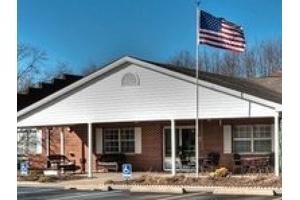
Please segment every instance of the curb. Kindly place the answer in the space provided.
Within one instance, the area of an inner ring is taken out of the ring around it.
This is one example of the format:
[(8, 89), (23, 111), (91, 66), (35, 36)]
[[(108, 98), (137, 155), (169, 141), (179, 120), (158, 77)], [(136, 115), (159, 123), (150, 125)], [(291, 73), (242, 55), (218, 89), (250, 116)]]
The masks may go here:
[(282, 194), (281, 188), (262, 188), (256, 187), (258, 188), (250, 187), (233, 187), (211, 186), (188, 186), (180, 185), (176, 186), (172, 185), (110, 185), (111, 189), (116, 190), (128, 190), (131, 192), (142, 192), (165, 193), (170, 193), (179, 194), (197, 192), (207, 192), (215, 194), (234, 195), (247, 195), (268, 196), (277, 196)]
[(197, 192), (209, 192), (214, 194), (231, 195), (248, 195), (269, 196), (282, 196), (282, 189), (278, 188), (242, 187), (233, 187), (211, 186), (199, 186), (169, 185), (117, 185), (95, 184), (73, 184), (61, 185), (50, 183), (42, 183), (28, 182), (24, 183), (19, 181), (17, 184), (19, 186), (42, 187), (53, 187), (63, 189), (91, 190), (109, 191), (112, 190), (126, 190), (132, 192), (139, 192), (162, 193), (170, 193), (179, 194)]
[(183, 187), (178, 187), (160, 186), (156, 186), (150, 185), (148, 186), (135, 186), (130, 188), (130, 192), (142, 192), (159, 193), (168, 193), (177, 194), (181, 194), (185, 193), (185, 191)]
[(230, 194), (239, 195), (249, 195), (266, 196), (274, 196), (274, 191), (271, 189), (260, 189), (238, 188), (221, 188), (213, 191), (213, 194), (224, 195), (232, 195)]

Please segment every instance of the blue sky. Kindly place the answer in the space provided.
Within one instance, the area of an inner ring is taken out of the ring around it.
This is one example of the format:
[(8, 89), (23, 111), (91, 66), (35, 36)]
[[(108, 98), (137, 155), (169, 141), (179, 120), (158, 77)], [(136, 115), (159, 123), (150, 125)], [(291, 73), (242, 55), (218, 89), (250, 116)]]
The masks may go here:
[[(65, 62), (69, 64), (74, 73), (78, 73), (86, 66), (93, 63), (102, 65), (121, 56), (130, 55), (152, 60), (164, 62), (182, 50), (195, 51), (195, 26), (196, 21), (195, 14), (195, 0), (189, 0), (66, 0), (18, 0), (18, 42), (27, 43), (46, 51), (50, 60), (45, 64), (50, 68), (57, 62)], [(246, 37), (247, 45), (251, 46), (262, 40), (275, 39), (281, 38), (282, 32), (282, 8), (280, 0), (202, 0), (201, 8), (215, 15), (226, 19), (243, 26)], [(201, 46), (200, 48), (210, 49), (210, 47)]]

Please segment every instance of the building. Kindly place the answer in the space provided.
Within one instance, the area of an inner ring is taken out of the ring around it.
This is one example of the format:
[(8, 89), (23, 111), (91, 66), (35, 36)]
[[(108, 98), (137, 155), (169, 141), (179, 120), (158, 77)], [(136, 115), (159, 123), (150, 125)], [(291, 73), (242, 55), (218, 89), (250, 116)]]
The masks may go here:
[[(195, 71), (188, 69), (147, 61), (131, 57), (123, 57), (87, 76), (77, 80), (47, 95), (20, 109), (17, 116), (17, 124), (20, 134), (26, 130), (35, 135), (36, 141), (30, 156), (32, 166), (39, 168), (45, 167), (46, 156), (50, 154), (63, 154), (70, 158), (75, 159), (77, 164), (82, 163), (90, 177), (95, 169), (97, 156), (106, 153), (125, 153), (128, 160), (133, 166), (133, 171), (171, 171), (174, 175), (177, 170), (184, 170), (184, 166), (178, 164), (180, 150), (186, 152), (191, 160), (195, 159), (195, 143), (196, 89)], [(279, 174), (279, 118), (281, 111), (281, 93), (246, 79), (236, 78), (204, 72), (200, 72), (198, 84), (199, 96), (199, 115), (198, 150), (200, 157), (212, 151), (220, 153), (220, 165), (230, 167), (232, 163), (232, 153), (237, 152), (244, 155), (264, 154), (274, 152), (275, 156), (275, 174)]]

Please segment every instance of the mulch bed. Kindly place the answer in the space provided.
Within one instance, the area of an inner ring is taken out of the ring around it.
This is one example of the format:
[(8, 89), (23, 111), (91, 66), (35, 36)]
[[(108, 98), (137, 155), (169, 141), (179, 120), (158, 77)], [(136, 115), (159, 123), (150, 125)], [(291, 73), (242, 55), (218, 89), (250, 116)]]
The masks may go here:
[(215, 186), (238, 187), (268, 187), (281, 188), (282, 184), (281, 177), (269, 176), (262, 176), (240, 177), (231, 177), (233, 176), (225, 177), (217, 177), (213, 178), (209, 177), (201, 177), (197, 178), (193, 177), (178, 176), (172, 177), (164, 177), (144, 175), (134, 180), (129, 180), (128, 182), (124, 181), (113, 181), (109, 180), (105, 183), (110, 184), (120, 184), (153, 185), (178, 185), (201, 186)]
[(46, 182), (54, 182), (61, 181), (76, 180), (83, 179), (87, 177), (77, 174), (64, 174), (61, 176), (45, 176), (42, 171), (37, 171), (37, 170), (35, 171), (31, 171), (28, 176), (24, 176), (18, 175), (17, 177), (17, 181), (29, 181)]

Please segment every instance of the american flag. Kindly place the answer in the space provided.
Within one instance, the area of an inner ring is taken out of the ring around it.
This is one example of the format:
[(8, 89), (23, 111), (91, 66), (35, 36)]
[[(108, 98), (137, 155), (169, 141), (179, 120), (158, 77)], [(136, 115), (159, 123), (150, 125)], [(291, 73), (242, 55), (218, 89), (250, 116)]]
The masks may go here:
[(243, 52), (245, 49), (245, 40), (244, 33), (242, 27), (235, 24), (226, 20), (223, 18), (216, 17), (206, 12), (201, 10), (200, 16), (200, 20), (199, 41), (200, 43), (209, 45), (214, 47), (232, 50), (232, 51)]

